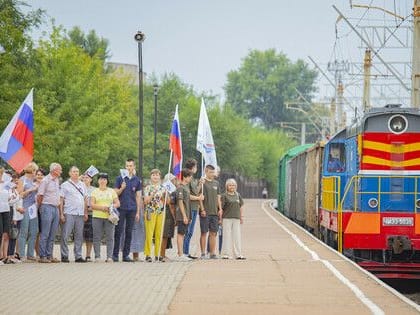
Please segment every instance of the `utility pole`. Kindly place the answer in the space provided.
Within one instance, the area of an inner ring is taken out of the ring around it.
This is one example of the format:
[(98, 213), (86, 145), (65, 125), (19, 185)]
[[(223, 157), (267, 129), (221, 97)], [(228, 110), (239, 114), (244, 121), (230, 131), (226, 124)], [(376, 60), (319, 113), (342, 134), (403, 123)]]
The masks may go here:
[(370, 48), (365, 50), (364, 65), (364, 77), (363, 98), (363, 111), (366, 112), (370, 109), (370, 81), (371, 69), (372, 61), (371, 56), (371, 52)]
[(304, 145), (306, 141), (305, 134), (306, 136), (306, 124), (303, 122), (301, 126), (301, 145)]
[(330, 125), (330, 136), (334, 135), (336, 131), (335, 117), (336, 115), (336, 107), (335, 98), (332, 98), (331, 103), (331, 108)]
[(345, 128), (346, 124), (346, 118), (345, 111), (343, 111), (343, 107), (344, 103), (343, 98), (344, 90), (344, 86), (341, 80), (341, 78), (338, 83), (337, 94), (337, 102), (336, 106), (337, 106), (338, 125), (339, 129)]
[[(322, 69), (315, 61), (312, 57), (308, 56), (308, 57), (310, 60), (322, 75), (326, 78), (330, 85), (334, 88), (336, 88), (336, 84), (330, 79)], [(350, 110), (354, 111), (355, 109), (355, 108), (351, 103), (351, 102), (347, 100), (347, 99), (343, 97), (343, 101), (344, 100), (346, 105), (350, 108)]]
[(345, 127), (345, 122), (343, 122), (343, 117), (344, 109), (343, 111), (344, 103), (344, 96), (343, 98), (344, 91), (344, 87), (342, 81), (343, 77), (343, 73), (348, 70), (348, 63), (345, 61), (338, 61), (336, 60), (332, 63), (328, 63), (328, 70), (334, 74), (335, 82), (335, 95), (336, 107), (337, 117), (334, 116), (334, 122), (336, 127), (341, 128)]
[(414, 0), (413, 17), (413, 42), (412, 65), (412, 89), (411, 93), (412, 97), (412, 106), (416, 108), (420, 108), (420, 0)]

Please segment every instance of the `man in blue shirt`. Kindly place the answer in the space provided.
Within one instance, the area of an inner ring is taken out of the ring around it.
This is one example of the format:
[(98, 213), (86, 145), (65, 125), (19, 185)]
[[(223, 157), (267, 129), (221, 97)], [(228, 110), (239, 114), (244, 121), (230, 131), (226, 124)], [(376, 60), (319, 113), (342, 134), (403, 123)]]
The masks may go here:
[(344, 170), (344, 165), (342, 161), (338, 158), (332, 157), (330, 157), (328, 163), (328, 171), (331, 172), (343, 172)]
[(120, 200), (120, 209), (119, 207), (120, 216), (118, 224), (115, 229), (113, 257), (113, 261), (118, 261), (119, 255), (121, 233), (125, 226), (125, 238), (123, 248), (123, 253), (122, 260), (125, 262), (134, 262), (129, 256), (134, 220), (138, 222), (140, 218), (141, 198), (141, 181), (135, 174), (135, 163), (133, 159), (127, 159), (125, 166), (128, 172), (128, 176), (122, 177), (121, 175), (117, 177), (114, 188)]

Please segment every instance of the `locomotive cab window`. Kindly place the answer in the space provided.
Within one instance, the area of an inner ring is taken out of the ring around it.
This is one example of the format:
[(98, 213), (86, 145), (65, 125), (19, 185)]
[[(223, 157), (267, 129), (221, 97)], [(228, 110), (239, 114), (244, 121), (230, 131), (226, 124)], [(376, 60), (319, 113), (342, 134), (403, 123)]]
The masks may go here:
[(327, 168), (328, 172), (333, 172), (340, 173), (345, 171), (345, 148), (344, 143), (333, 143), (332, 145), (331, 143), (329, 150), (328, 163)]

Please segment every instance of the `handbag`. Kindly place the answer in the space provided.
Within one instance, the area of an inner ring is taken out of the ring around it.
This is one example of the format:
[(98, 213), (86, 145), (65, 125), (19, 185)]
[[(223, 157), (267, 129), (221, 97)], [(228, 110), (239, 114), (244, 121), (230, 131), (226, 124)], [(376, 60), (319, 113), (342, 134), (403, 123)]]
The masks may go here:
[(118, 210), (112, 205), (110, 207), (110, 211), (108, 219), (112, 224), (117, 225), (119, 220), (119, 215), (120, 215)]
[(18, 229), (17, 225), (13, 224), (12, 226), (11, 224), (10, 233), (10, 239), (17, 239), (19, 233), (19, 229)]

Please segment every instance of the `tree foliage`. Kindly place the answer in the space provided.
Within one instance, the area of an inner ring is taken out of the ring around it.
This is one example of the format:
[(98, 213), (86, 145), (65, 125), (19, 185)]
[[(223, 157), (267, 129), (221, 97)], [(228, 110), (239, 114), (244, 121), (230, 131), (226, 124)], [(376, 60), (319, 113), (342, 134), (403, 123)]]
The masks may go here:
[(71, 29), (68, 33), (69, 39), (76, 45), (81, 47), (89, 56), (93, 57), (95, 56), (104, 61), (110, 57), (109, 45), (109, 41), (106, 39), (98, 36), (94, 30), (90, 30), (86, 35), (80, 28), (76, 26)]
[(30, 89), (36, 63), (34, 59), (33, 44), (32, 40), (29, 34), (32, 29), (38, 27), (42, 21), (43, 15), (43, 10), (28, 11), (25, 15), (20, 8), (25, 4), (15, 0), (0, 0), (0, 100), (0, 126), (5, 126), (10, 118), (16, 110), (16, 99), (23, 100)]
[(298, 121), (300, 114), (286, 109), (285, 103), (296, 99), (298, 90), (309, 99), (311, 93), (315, 90), (314, 83), (317, 73), (309, 68), (301, 59), (294, 63), (289, 60), (286, 55), (282, 53), (277, 53), (273, 48), (265, 51), (252, 50), (243, 60), (239, 69), (228, 73), (225, 89), (228, 103), (232, 105), (233, 109), (245, 117), (254, 121), (260, 121), (266, 128), (270, 129), (276, 126), (282, 121)]

